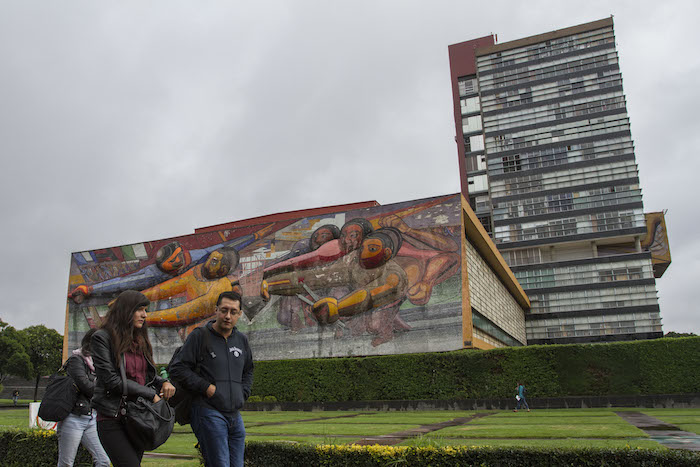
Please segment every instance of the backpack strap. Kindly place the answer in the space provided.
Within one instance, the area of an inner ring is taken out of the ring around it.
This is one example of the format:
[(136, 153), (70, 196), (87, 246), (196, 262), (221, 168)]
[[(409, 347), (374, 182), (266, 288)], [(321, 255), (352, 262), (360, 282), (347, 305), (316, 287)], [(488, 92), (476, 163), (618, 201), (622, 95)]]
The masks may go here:
[(210, 332), (205, 325), (201, 327), (203, 336), (201, 342), (198, 355), (197, 356), (195, 368), (195, 373), (199, 374), (201, 363), (204, 359), (206, 353), (212, 353)]

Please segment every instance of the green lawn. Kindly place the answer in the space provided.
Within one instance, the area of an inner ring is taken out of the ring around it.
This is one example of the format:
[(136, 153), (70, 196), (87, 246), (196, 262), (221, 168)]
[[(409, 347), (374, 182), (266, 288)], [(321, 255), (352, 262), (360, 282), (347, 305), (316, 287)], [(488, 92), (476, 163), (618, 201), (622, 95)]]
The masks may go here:
[(615, 438), (648, 437), (643, 431), (629, 424), (625, 425), (618, 424), (610, 425), (580, 425), (570, 420), (568, 424), (562, 421), (556, 425), (529, 425), (525, 424), (515, 425), (511, 424), (495, 425), (474, 425), (470, 424), (442, 429), (428, 434), (427, 436), (473, 438), (511, 438), (515, 439), (522, 438)]
[(309, 411), (299, 412), (273, 412), (251, 411), (241, 411), (245, 426), (251, 426), (254, 424), (265, 423), (284, 422), (309, 419), (328, 418), (340, 417), (349, 415), (360, 412), (343, 412), (339, 411), (319, 412), (317, 411), (313, 412)]
[(286, 425), (281, 425), (261, 426), (246, 428), (247, 434), (264, 434), (268, 433), (275, 434), (302, 435), (332, 436), (339, 435), (371, 436), (391, 433), (415, 428), (419, 425), (409, 424), (352, 424), (336, 423), (324, 421), (325, 422), (303, 422)]
[(4, 409), (0, 410), (0, 430), (12, 428), (20, 428), (24, 429), (28, 428), (29, 418), (29, 413), (27, 408), (20, 408), (14, 409)]
[(517, 425), (515, 426), (525, 425), (529, 426), (536, 425), (556, 425), (565, 424), (588, 425), (629, 425), (626, 421), (614, 414), (610, 414), (606, 416), (600, 416), (584, 417), (580, 416), (574, 417), (558, 416), (530, 416), (531, 413), (516, 414), (512, 417), (500, 416), (489, 416), (472, 420), (468, 425)]
[[(521, 411), (517, 413), (510, 411), (477, 411), (487, 416), (475, 418), (465, 424), (437, 430), (420, 437), (404, 440), (401, 445), (426, 446), (464, 445), (469, 446), (583, 447), (638, 448), (666, 449), (659, 444), (646, 438), (645, 433), (621, 419), (613, 412), (624, 410), (637, 410), (688, 431), (700, 434), (700, 409), (574, 409)], [(476, 411), (441, 411), (341, 412), (267, 412), (247, 411), (242, 413), (250, 441), (284, 441), (311, 444), (351, 444), (365, 437), (383, 435), (475, 415)], [(168, 441), (154, 452), (196, 456), (196, 440), (189, 426), (176, 426), (174, 432)], [(0, 429), (26, 428), (28, 424), (28, 408), (0, 410)], [(193, 460), (153, 459), (144, 458), (144, 465), (161, 466), (192, 467), (199, 464)], [(275, 425), (264, 424), (283, 422)], [(302, 420), (321, 419), (314, 421)]]

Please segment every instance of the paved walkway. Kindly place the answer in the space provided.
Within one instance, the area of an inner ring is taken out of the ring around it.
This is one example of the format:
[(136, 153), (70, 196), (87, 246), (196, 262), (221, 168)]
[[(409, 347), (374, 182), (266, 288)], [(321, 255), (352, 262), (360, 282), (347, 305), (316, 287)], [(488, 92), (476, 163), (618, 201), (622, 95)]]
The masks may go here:
[(491, 413), (478, 413), (469, 417), (461, 417), (451, 420), (439, 423), (426, 425), (422, 425), (416, 428), (384, 435), (380, 435), (361, 439), (354, 444), (360, 445), (372, 445), (376, 444), (383, 445), (395, 445), (403, 441), (408, 438), (416, 437), (448, 427), (462, 425), (474, 419), (491, 415)]
[(694, 433), (684, 431), (680, 430), (677, 426), (669, 424), (658, 419), (639, 412), (631, 411), (614, 412), (624, 420), (642, 430), (649, 435), (650, 439), (658, 442), (667, 448), (694, 451), (700, 451), (700, 436)]

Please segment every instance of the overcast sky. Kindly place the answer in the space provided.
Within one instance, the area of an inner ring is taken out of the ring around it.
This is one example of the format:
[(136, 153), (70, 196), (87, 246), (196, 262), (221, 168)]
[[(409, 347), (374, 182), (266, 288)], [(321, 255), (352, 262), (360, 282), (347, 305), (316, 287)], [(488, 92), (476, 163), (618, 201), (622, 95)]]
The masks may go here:
[(19, 328), (42, 323), (63, 333), (70, 253), (187, 234), (199, 227), (278, 212), (369, 200), (384, 204), (460, 191), (447, 46), (496, 32), (500, 43), (615, 15), (615, 30), (646, 212), (668, 209), (666, 219), (673, 263), (657, 284), (664, 331), (700, 333), (697, 295), (700, 264), (700, 242), (697, 201), (700, 167), (700, 102), (699, 5), (696, 1), (412, 1), (260, 1), (240, 2), (123, 1), (119, 2), (0, 0), (0, 235), (0, 318)]

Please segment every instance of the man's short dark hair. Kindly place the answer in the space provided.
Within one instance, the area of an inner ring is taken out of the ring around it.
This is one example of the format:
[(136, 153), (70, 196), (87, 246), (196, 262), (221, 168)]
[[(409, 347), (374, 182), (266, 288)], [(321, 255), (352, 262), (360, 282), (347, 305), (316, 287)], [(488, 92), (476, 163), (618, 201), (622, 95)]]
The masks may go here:
[(237, 292), (233, 291), (225, 291), (220, 294), (217, 300), (216, 306), (218, 307), (224, 298), (239, 302), (239, 305), (243, 304), (242, 303), (242, 299), (241, 295)]

